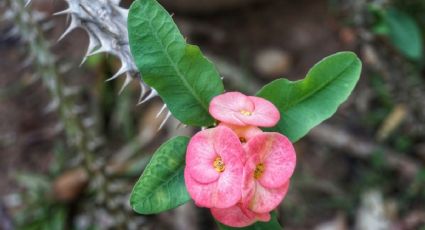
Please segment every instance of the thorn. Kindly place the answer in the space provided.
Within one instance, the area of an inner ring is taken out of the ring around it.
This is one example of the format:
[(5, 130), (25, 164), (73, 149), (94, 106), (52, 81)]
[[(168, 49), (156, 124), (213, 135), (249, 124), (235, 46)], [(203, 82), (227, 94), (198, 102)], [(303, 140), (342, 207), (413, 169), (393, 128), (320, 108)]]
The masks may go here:
[(74, 19), (73, 19), (68, 27), (65, 31), (59, 38), (57, 42), (59, 42), (67, 35), (76, 28), (78, 27), (78, 25)]
[(166, 104), (164, 104), (158, 113), (157, 113), (155, 118), (158, 118), (167, 107)]
[(171, 112), (168, 112), (166, 116), (160, 125), (157, 131), (160, 131), (166, 123), (171, 116)]
[(147, 86), (145, 86), (145, 85), (141, 79), (139, 77), (138, 81), (139, 79), (139, 84), (141, 89), (140, 90), (140, 94), (139, 99), (137, 104), (139, 105), (143, 99), (143, 98), (147, 92)]
[(26, 4), (25, 2), (25, 7), (26, 7), (30, 4), (32, 0), (27, 0)]
[(81, 68), (87, 60), (88, 56), (85, 55), (82, 60), (80, 64), (79, 63), (79, 68)]
[(110, 50), (102, 46), (98, 49), (94, 50), (94, 51), (89, 53), (87, 56), (91, 56), (101, 53), (106, 52), (106, 53), (110, 51)]
[(99, 47), (100, 44), (97, 38), (90, 36), (89, 37), (89, 44), (85, 55), (82, 61), (79, 66), (80, 67), (85, 63), (87, 59), (90, 55), (90, 54), (94, 52), (97, 47)]
[(126, 75), (126, 76), (125, 80), (119, 92), (120, 95), (126, 87), (131, 83), (132, 79), (132, 78), (128, 72)]
[(56, 16), (63, 15), (72, 13), (71, 9), (69, 8), (67, 9), (66, 9), (62, 11), (57, 12), (52, 15)]
[(127, 72), (127, 67), (123, 65), (112, 77), (106, 80), (106, 82), (110, 81), (115, 79), (121, 75)]
[(64, 22), (68, 23), (70, 21), (70, 17), (72, 21), (72, 16), (73, 18), (72, 14), (67, 14), (66, 17), (66, 21)]
[(149, 92), (148, 96), (144, 97), (146, 98), (140, 102), (139, 103), (138, 105), (142, 104), (148, 101), (154, 97), (157, 96), (157, 92), (153, 89), (152, 88), (150, 92)]

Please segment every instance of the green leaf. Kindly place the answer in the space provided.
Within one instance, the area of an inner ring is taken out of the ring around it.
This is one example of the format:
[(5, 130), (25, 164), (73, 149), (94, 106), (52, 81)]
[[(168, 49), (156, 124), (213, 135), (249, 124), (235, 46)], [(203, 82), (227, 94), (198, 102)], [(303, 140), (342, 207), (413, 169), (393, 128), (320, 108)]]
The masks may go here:
[(283, 229), (280, 225), (277, 219), (277, 215), (275, 211), (274, 210), (271, 214), (271, 220), (268, 222), (257, 222), (254, 224), (247, 227), (239, 228), (230, 227), (225, 225), (218, 222), (217, 223), (219, 227), (220, 230), (281, 230)]
[(163, 144), (155, 153), (138, 181), (133, 189), (130, 199), (130, 204), (135, 211), (141, 214), (152, 214), (157, 213), (171, 209), (183, 204), (191, 199), (186, 189), (184, 179), (184, 169), (186, 148), (189, 140), (189, 138), (180, 136), (172, 139)]
[(368, 4), (368, 8), (369, 12), (373, 14), (375, 19), (374, 23), (371, 28), (374, 33), (376, 34), (383, 35), (387, 36), (389, 33), (389, 27), (385, 20), (384, 19), (385, 11), (380, 5), (374, 4)]
[(218, 72), (212, 63), (206, 58), (202, 54), (199, 48), (192, 45), (188, 45), (170, 16), (164, 8), (154, 0), (137, 0), (132, 5), (129, 12), (128, 25), (130, 47), (137, 66), (142, 75), (145, 82), (156, 90), (164, 101), (173, 115), (182, 122), (189, 125), (202, 126), (208, 126), (213, 124), (214, 120), (209, 114), (208, 109), (210, 100), (215, 96), (223, 92), (224, 88)]
[(360, 77), (361, 67), (361, 62), (353, 52), (340, 52), (324, 59), (314, 66), (308, 73), (305, 79), (293, 82), (286, 79), (279, 79), (274, 81), (262, 88), (257, 95), (271, 101), (279, 110), (281, 114), (281, 118), (278, 124), (269, 130), (280, 132), (288, 137), (291, 141), (295, 142), (305, 135), (314, 127), (333, 115), (336, 111), (339, 105), (345, 101), (351, 93)]
[(423, 39), (418, 25), (413, 18), (409, 15), (405, 13), (394, 8), (388, 10), (384, 16), (384, 18), (388, 25), (389, 31), (389, 37), (393, 45), (402, 53), (409, 58), (416, 60), (420, 59), (422, 57), (423, 45)]

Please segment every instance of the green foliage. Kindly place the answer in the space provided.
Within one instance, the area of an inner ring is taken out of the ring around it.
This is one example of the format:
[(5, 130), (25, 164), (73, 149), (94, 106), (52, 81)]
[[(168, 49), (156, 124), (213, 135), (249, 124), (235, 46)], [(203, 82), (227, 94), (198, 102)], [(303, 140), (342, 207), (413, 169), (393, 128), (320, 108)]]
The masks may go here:
[(180, 136), (172, 139), (163, 144), (155, 153), (139, 180), (136, 184), (131, 195), (130, 201), (131, 205), (135, 211), (141, 214), (150, 214), (162, 212), (176, 207), (190, 200), (189, 194), (187, 193), (184, 180), (184, 169), (186, 148), (189, 140), (189, 138)]
[(385, 17), (387, 24), (388, 22), (389, 32), (389, 36), (391, 41), (396, 48), (400, 50), (403, 54), (412, 59), (416, 60), (421, 58), (423, 49), (423, 41), (420, 30), (418, 25), (411, 16), (405, 13), (394, 8), (387, 10)]
[(308, 131), (328, 118), (335, 113), (339, 105), (345, 101), (351, 93), (360, 77), (361, 67), (361, 62), (354, 53), (348, 52), (340, 52), (324, 59), (314, 66), (308, 73), (305, 79), (293, 82), (286, 79), (278, 79), (267, 85), (259, 91), (258, 96), (262, 97), (270, 101), (277, 106), (281, 114), (281, 118), (278, 124), (271, 130), (280, 132), (287, 136), (291, 141), (295, 142), (308, 133)]
[(268, 222), (257, 222), (254, 224), (246, 227), (240, 228), (235, 228), (224, 225), (218, 222), (217, 221), (220, 230), (230, 230), (234, 229), (243, 230), (279, 230), (283, 229), (280, 225), (277, 219), (277, 215), (275, 211), (274, 210), (271, 214), (271, 220)]
[(402, 54), (411, 59), (416, 60), (420, 59), (422, 57), (423, 45), (423, 38), (418, 23), (408, 14), (396, 8), (384, 9), (380, 8), (375, 5), (370, 5), (369, 9), (376, 17), (376, 21), (373, 27), (373, 31), (377, 34), (388, 36), (393, 46), (397, 48)]
[(213, 64), (203, 56), (199, 48), (192, 45), (188, 45), (170, 16), (164, 8), (154, 0), (137, 0), (132, 5), (129, 13), (128, 24), (130, 47), (137, 66), (142, 75), (145, 82), (156, 90), (164, 101), (169, 109), (175, 117), (185, 124), (199, 126), (209, 126), (215, 122), (208, 112), (209, 101), (215, 96), (223, 92), (224, 90), (219, 74)]

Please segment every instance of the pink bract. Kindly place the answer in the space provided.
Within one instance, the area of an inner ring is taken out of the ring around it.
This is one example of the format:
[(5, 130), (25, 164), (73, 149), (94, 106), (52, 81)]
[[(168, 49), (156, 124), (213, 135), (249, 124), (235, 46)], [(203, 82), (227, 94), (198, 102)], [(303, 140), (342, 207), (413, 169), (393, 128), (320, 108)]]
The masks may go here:
[(228, 208), (240, 201), (241, 197), (242, 180), (243, 176), (243, 163), (246, 157), (242, 146), (237, 135), (229, 128), (224, 126), (220, 126), (215, 128), (205, 130), (198, 133), (191, 139), (188, 145), (186, 158), (185, 179), (186, 186), (190, 195), (198, 206), (212, 208)]
[(247, 96), (238, 92), (228, 92), (213, 98), (209, 107), (209, 113), (216, 119), (222, 122), (233, 125), (244, 126), (274, 127), (280, 119), (280, 114), (276, 107), (270, 102), (262, 98), (251, 96)]
[(248, 209), (243, 207), (242, 203), (238, 203), (238, 204), (229, 208), (223, 209), (212, 208), (211, 211), (212, 214), (216, 220), (226, 225), (233, 227), (243, 227), (251, 225), (257, 221), (261, 221), (266, 222), (270, 221), (271, 217), (269, 213), (257, 213), (253, 212)]
[(278, 133), (263, 133), (257, 135), (248, 142), (245, 146), (247, 157), (246, 163), (244, 167), (244, 174), (243, 193), (242, 203), (246, 204), (251, 211), (259, 213), (266, 213), (276, 208), (285, 196), (288, 190), (289, 184), (289, 180), (294, 171), (296, 163), (296, 158), (295, 151), (291, 142), (284, 136)]

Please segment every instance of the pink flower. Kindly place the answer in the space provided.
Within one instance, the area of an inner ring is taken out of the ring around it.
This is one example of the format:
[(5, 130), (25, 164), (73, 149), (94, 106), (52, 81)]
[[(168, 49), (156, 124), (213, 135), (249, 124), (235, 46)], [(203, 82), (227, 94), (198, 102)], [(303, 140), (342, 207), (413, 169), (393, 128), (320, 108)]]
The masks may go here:
[(216, 220), (226, 225), (233, 227), (244, 227), (252, 224), (258, 221), (269, 222), (271, 217), (269, 213), (255, 213), (246, 208), (240, 203), (236, 205), (226, 209), (222, 209), (212, 208), (211, 211), (212, 214)]
[(248, 142), (245, 147), (247, 158), (244, 168), (244, 179), (242, 191), (242, 202), (247, 208), (256, 213), (266, 213), (271, 211), (277, 207), (287, 193), (289, 185), (289, 180), (293, 173), (296, 163), (296, 158), (295, 151), (291, 142), (284, 136), (278, 133), (262, 133), (257, 135)]
[(189, 142), (186, 156), (185, 181), (188, 192), (198, 206), (212, 208), (228, 208), (234, 205), (240, 201), (242, 192), (243, 164), (245, 156), (243, 148), (236, 134), (229, 128), (224, 126), (220, 126), (215, 128), (205, 130), (196, 134)]
[(272, 127), (280, 120), (279, 110), (270, 102), (258, 97), (246, 96), (238, 92), (230, 92), (215, 97), (211, 102), (209, 110), (212, 116), (221, 122), (216, 128), (207, 129), (196, 134), (189, 142), (186, 157), (186, 167), (184, 173), (185, 182), (189, 194), (198, 206), (211, 208), (211, 212), (215, 219), (226, 225), (234, 227), (244, 227), (259, 221), (269, 221), (271, 217), (269, 212), (276, 208), (285, 196), (288, 190), (291, 177), (295, 168), (296, 159), (295, 152), (291, 142), (284, 136), (278, 133), (263, 132), (258, 126), (265, 127)]
[(238, 92), (228, 92), (214, 97), (211, 102), (209, 108), (209, 113), (216, 119), (222, 122), (233, 125), (244, 126), (274, 127), (280, 118), (280, 114), (276, 107), (270, 102), (262, 98), (251, 96), (247, 96)]
[(220, 123), (219, 126), (225, 126), (233, 130), (233, 131), (238, 137), (241, 143), (244, 144), (246, 143), (258, 134), (263, 132), (262, 130), (257, 127), (253, 126), (238, 126), (224, 123)]

